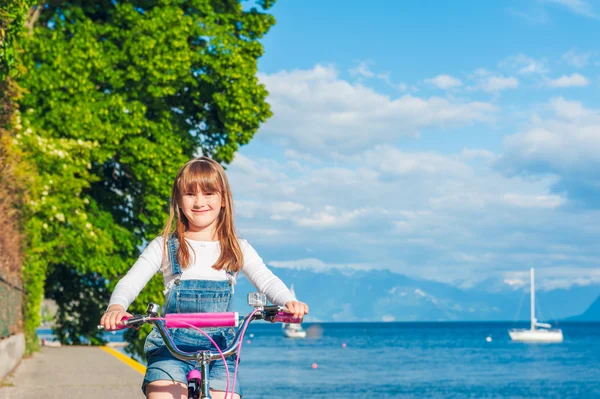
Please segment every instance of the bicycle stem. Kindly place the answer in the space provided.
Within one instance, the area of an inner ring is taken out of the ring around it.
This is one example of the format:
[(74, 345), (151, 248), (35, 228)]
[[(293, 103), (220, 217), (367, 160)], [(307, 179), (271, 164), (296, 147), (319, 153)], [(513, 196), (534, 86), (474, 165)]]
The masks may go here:
[[(156, 326), (165, 344), (174, 357), (180, 360), (187, 361), (194, 361), (210, 363), (210, 361), (221, 359), (221, 354), (212, 351), (188, 352), (184, 352), (177, 348), (163, 321), (159, 320), (153, 320), (152, 318), (148, 321)], [(225, 357), (231, 356), (236, 350), (239, 344), (241, 337), (241, 333), (244, 329), (252, 320), (262, 318), (262, 316), (256, 317), (260, 312), (251, 318), (248, 316), (244, 317), (235, 335), (232, 343), (229, 347), (222, 351), (222, 355)]]

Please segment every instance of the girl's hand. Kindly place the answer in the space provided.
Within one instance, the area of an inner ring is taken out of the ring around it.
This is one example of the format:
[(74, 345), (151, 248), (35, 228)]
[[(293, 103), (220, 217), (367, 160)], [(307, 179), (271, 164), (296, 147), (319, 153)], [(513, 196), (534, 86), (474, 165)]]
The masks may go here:
[(299, 301), (289, 301), (285, 303), (286, 311), (286, 312), (294, 314), (295, 317), (300, 318), (302, 317), (309, 312), (308, 306), (304, 303)]
[(125, 311), (124, 307), (121, 305), (111, 305), (104, 314), (100, 320), (100, 324), (108, 331), (116, 330), (119, 325), (121, 324), (121, 320), (125, 317), (132, 317), (133, 315)]

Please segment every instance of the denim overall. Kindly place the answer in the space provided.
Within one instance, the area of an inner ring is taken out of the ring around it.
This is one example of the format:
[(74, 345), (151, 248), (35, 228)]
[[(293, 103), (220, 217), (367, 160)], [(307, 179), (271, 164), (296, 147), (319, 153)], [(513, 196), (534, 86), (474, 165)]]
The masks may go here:
[[(233, 273), (227, 272), (228, 281), (198, 280), (181, 280), (182, 271), (176, 256), (179, 242), (176, 238), (170, 238), (167, 245), (172, 273), (175, 278), (174, 283), (169, 291), (161, 315), (172, 313), (231, 312), (233, 287)], [(187, 383), (187, 373), (199, 365), (194, 362), (187, 362), (174, 358), (165, 346), (162, 338), (155, 327), (146, 339), (144, 349), (148, 365), (142, 388), (144, 392), (147, 383), (157, 380), (172, 380)], [(169, 332), (178, 348), (186, 352), (194, 352), (198, 350), (209, 350), (216, 351), (215, 347), (203, 334), (191, 328), (171, 328)], [(225, 368), (222, 360), (212, 361), (209, 367), (209, 381), (211, 389), (225, 391), (226, 385), (226, 379)], [(233, 340), (235, 333), (234, 328), (203, 328), (202, 330), (209, 335), (223, 351)], [(229, 392), (232, 388), (233, 374), (237, 355), (233, 355), (227, 358), (230, 375), (230, 381)], [(235, 392), (241, 395), (241, 391), (237, 382)]]

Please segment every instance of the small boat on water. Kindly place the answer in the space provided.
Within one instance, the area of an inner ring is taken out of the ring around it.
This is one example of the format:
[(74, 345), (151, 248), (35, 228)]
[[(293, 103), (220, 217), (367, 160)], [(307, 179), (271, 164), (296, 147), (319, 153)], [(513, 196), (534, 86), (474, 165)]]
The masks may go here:
[[(299, 323), (283, 323), (282, 326), (284, 336), (291, 338), (306, 338), (306, 332)], [(290, 290), (294, 296), (294, 300), (296, 298), (293, 285), (292, 283)]]
[(283, 328), (283, 335), (289, 338), (305, 338), (306, 336), (306, 331), (302, 329), (301, 324), (293, 324), (289, 323), (291, 324), (285, 324)]
[(561, 329), (552, 329), (550, 324), (546, 323), (539, 323), (535, 316), (535, 298), (534, 275), (534, 269), (530, 268), (530, 320), (531, 322), (530, 329), (513, 329), (509, 330), (509, 336), (513, 341), (522, 342), (537, 342), (558, 343), (563, 341), (563, 334)]

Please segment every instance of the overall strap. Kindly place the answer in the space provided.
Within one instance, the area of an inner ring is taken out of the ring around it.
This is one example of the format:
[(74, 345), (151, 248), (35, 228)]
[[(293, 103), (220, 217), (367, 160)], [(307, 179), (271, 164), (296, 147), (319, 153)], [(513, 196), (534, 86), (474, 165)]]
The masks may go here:
[[(181, 281), (181, 277), (182, 271), (181, 267), (177, 259), (177, 253), (179, 246), (179, 242), (176, 235), (172, 234), (168, 241), (168, 250), (169, 260), (174, 278), (174, 284), (179, 285)], [(234, 287), (236, 280), (235, 273), (231, 271), (227, 267), (226, 272), (227, 280), (232, 289), (233, 294)]]
[(236, 280), (235, 274), (227, 268), (226, 270), (226, 274), (227, 280), (230, 286), (231, 286), (232, 294), (234, 293)]
[(172, 274), (175, 277), (174, 284), (179, 285), (181, 278), (181, 267), (177, 259), (177, 253), (179, 246), (179, 242), (175, 234), (172, 234), (168, 240), (168, 251), (170, 266), (171, 264)]

